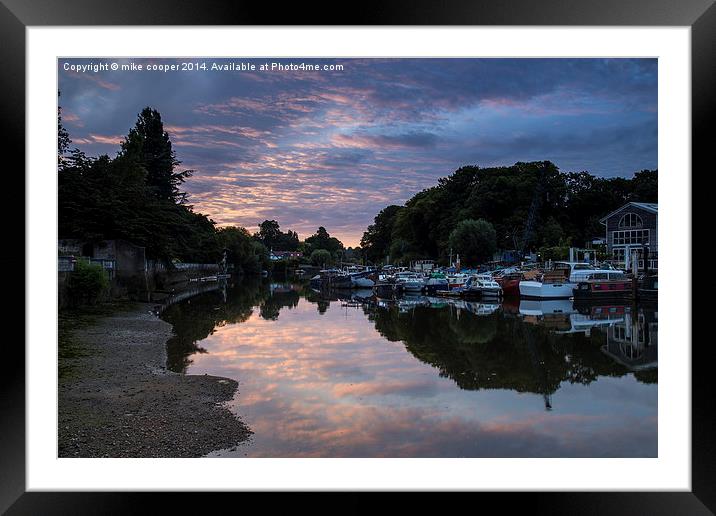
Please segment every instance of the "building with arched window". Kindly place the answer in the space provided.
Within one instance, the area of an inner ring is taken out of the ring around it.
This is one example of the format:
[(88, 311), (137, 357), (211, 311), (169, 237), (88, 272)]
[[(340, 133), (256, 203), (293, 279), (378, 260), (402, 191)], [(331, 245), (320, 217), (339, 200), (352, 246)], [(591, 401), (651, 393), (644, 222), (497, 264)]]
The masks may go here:
[(603, 217), (600, 221), (606, 228), (606, 244), (611, 261), (616, 265), (622, 268), (627, 269), (635, 252), (639, 257), (639, 268), (644, 269), (644, 259), (645, 249), (648, 248), (649, 269), (658, 270), (658, 203), (645, 203), (631, 202)]

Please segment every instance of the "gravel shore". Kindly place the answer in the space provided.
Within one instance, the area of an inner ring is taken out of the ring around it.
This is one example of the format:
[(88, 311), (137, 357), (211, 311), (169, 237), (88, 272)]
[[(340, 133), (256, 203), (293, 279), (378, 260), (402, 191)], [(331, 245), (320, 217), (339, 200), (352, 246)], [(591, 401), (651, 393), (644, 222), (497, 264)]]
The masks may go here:
[(232, 398), (238, 387), (237, 381), (222, 377), (177, 374), (166, 370), (166, 341), (172, 334), (171, 326), (150, 313), (151, 305), (139, 304), (135, 308), (99, 318), (84, 327), (73, 329), (71, 335), (73, 342), (82, 352), (69, 359), (61, 358), (63, 367), (71, 366), (71, 373), (61, 375), (59, 383), (59, 415), (58, 441), (60, 457), (201, 457), (214, 450), (230, 448), (249, 438), (251, 431), (222, 404)]

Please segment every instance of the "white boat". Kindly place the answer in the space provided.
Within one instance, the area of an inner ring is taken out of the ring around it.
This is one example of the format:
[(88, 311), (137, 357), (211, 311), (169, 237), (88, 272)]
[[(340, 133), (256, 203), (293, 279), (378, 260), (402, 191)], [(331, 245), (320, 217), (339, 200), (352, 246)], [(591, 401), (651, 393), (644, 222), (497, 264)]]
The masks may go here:
[(576, 283), (587, 281), (591, 276), (596, 277), (614, 279), (621, 279), (625, 277), (624, 272), (619, 270), (602, 268), (589, 263), (577, 262), (560, 261), (554, 263), (553, 270), (565, 271), (569, 278), (569, 282)]
[(519, 286), (521, 298), (532, 299), (569, 299), (573, 294), (574, 284), (569, 282), (559, 283), (546, 283), (535, 281), (521, 281)]
[(395, 275), (395, 282), (396, 286), (406, 292), (421, 292), (425, 286), (425, 279), (421, 276), (413, 272), (400, 272)]
[(566, 299), (573, 296), (573, 290), (576, 285), (568, 280), (568, 272), (563, 269), (556, 270), (545, 272), (541, 281), (520, 281), (519, 285), (520, 297), (528, 299)]
[(494, 280), (490, 274), (479, 274), (470, 276), (463, 288), (466, 293), (478, 293), (483, 297), (492, 297), (497, 298), (502, 296), (502, 289), (498, 283)]
[(465, 273), (456, 273), (447, 276), (448, 281), (450, 290), (463, 287), (470, 277), (470, 275)]

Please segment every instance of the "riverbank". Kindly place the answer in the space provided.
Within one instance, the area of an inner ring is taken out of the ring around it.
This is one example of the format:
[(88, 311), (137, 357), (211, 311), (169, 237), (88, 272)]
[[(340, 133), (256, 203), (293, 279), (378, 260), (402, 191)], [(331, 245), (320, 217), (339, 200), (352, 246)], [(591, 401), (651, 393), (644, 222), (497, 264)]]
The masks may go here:
[(107, 313), (75, 313), (61, 316), (58, 395), (58, 444), (60, 457), (201, 457), (214, 450), (230, 448), (249, 438), (251, 431), (222, 404), (232, 398), (239, 384), (231, 379), (207, 375), (187, 375), (170, 372), (166, 368), (166, 341), (172, 334), (172, 326), (151, 313), (149, 304), (122, 305)]

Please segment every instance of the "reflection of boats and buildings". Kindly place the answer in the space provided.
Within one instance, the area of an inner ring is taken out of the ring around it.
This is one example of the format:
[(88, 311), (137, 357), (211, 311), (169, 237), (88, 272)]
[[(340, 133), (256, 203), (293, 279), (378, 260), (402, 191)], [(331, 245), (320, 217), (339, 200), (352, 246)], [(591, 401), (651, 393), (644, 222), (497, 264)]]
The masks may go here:
[(551, 329), (557, 334), (582, 333), (589, 338), (593, 329), (599, 329), (606, 334), (606, 342), (601, 348), (602, 352), (617, 362), (633, 371), (648, 369), (657, 367), (658, 319), (658, 311), (626, 305), (581, 306), (569, 300), (532, 301), (528, 300), (520, 303), (519, 311), (525, 322), (541, 325)]
[(625, 314), (623, 323), (615, 324), (609, 328), (607, 344), (602, 347), (602, 351), (616, 361), (633, 371), (639, 371), (657, 367), (658, 317), (658, 312), (640, 311), (634, 313), (630, 311)]
[(277, 283), (261, 282), (250, 288), (247, 284), (210, 293), (167, 307), (162, 316), (174, 324), (177, 334), (169, 346), (170, 368), (182, 372), (191, 362), (191, 354), (205, 352), (198, 343), (217, 327), (244, 322), (254, 313), (264, 320), (279, 320), (283, 310), (291, 310), (306, 302), (315, 307), (320, 317), (333, 305), (348, 313), (355, 310), (372, 322), (379, 334), (390, 341), (401, 341), (412, 355), (438, 369), (441, 375), (450, 378), (463, 390), (503, 389), (536, 394), (543, 397), (545, 410), (553, 410), (553, 396), (564, 382), (586, 385), (602, 377), (622, 376), (633, 372), (639, 382), (656, 383), (658, 318), (655, 310), (631, 304), (586, 304), (566, 299), (489, 301), (410, 294), (388, 299), (377, 297), (371, 289), (337, 290), (313, 289), (304, 283)]
[(608, 357), (632, 371), (656, 368), (658, 364), (657, 357), (658, 312), (654, 309), (642, 308), (635, 305), (598, 305), (582, 304), (569, 299), (532, 300), (526, 299), (511, 303), (483, 302), (422, 295), (407, 295), (392, 299), (376, 298), (369, 289), (348, 292), (337, 292), (336, 297), (344, 302), (343, 306), (356, 308), (371, 307), (386, 309), (396, 307), (400, 313), (408, 313), (419, 307), (430, 308), (449, 308), (455, 318), (459, 319), (462, 312), (478, 316), (490, 316), (499, 311), (507, 315), (517, 315), (523, 322), (544, 328), (556, 335), (581, 334), (591, 338), (593, 330), (599, 330), (606, 341), (601, 347), (601, 351)]

